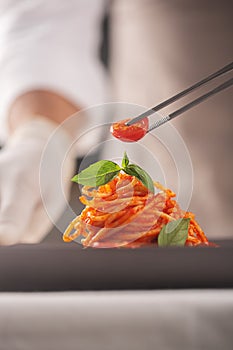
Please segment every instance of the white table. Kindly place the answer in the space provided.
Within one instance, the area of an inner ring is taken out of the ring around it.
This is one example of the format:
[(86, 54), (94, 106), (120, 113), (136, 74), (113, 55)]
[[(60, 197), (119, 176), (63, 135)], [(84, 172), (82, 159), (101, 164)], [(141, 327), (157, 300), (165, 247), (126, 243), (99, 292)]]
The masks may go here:
[(162, 291), (86, 292), (14, 293), (0, 293), (0, 350), (6, 350), (128, 350), (233, 350), (233, 290), (173, 290)]

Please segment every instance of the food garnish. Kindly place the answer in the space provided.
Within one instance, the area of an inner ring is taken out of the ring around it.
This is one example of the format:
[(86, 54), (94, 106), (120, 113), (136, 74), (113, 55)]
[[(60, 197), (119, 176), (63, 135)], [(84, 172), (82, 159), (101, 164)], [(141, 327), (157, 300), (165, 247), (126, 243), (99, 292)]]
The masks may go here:
[(116, 163), (112, 161), (106, 160), (101, 160), (91, 165), (72, 178), (72, 181), (80, 184), (95, 187), (101, 186), (106, 184), (115, 178), (121, 170), (127, 174), (134, 176), (139, 180), (154, 194), (154, 186), (153, 181), (148, 173), (136, 164), (129, 164), (129, 160), (126, 151), (122, 160), (121, 167)]

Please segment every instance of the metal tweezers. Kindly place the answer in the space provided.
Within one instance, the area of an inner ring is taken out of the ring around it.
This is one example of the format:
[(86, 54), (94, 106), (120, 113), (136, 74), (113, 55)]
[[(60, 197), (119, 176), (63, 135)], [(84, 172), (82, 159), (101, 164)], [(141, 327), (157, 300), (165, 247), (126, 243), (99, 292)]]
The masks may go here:
[[(142, 119), (151, 115), (178, 100), (212, 80), (226, 73), (231, 71), (233, 68), (233, 61), (231, 63), (205, 78), (186, 89), (166, 100), (154, 107), (153, 107), (127, 122), (126, 125), (129, 126), (136, 123)], [(196, 99), (180, 108), (172, 113), (164, 117), (157, 121), (149, 127), (148, 132), (162, 125), (202, 102), (212, 96), (229, 87), (233, 84), (233, 77), (225, 82), (206, 93), (202, 95)]]

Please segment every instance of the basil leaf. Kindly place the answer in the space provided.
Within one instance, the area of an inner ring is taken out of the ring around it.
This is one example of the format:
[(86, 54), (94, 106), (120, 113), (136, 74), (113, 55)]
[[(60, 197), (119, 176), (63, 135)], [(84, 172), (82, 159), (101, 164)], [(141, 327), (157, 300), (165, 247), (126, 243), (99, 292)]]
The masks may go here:
[(123, 168), (127, 167), (129, 163), (129, 159), (126, 152), (124, 152), (124, 156), (122, 160), (122, 166)]
[(134, 176), (139, 180), (153, 193), (154, 193), (154, 185), (152, 180), (150, 176), (147, 172), (137, 165), (133, 164), (128, 164), (124, 169), (125, 172), (130, 175)]
[(95, 187), (97, 187), (105, 184), (112, 180), (118, 174), (121, 169), (119, 165), (111, 161), (105, 160), (100, 160), (82, 171), (77, 175), (75, 175), (72, 179), (72, 181), (80, 184)]
[(177, 220), (169, 222), (169, 223), (163, 226), (158, 237), (158, 246), (162, 247), (171, 246), (184, 246), (185, 243), (188, 236), (188, 231), (190, 220), (189, 218), (182, 218)]

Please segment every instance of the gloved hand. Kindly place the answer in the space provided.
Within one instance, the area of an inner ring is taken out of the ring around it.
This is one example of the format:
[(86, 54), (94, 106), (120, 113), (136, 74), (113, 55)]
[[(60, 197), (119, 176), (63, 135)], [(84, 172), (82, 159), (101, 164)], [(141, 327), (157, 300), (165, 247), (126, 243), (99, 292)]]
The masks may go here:
[(7, 245), (19, 243), (37, 243), (46, 235), (56, 219), (58, 219), (65, 207), (71, 183), (71, 179), (74, 169), (74, 158), (69, 154), (66, 156), (67, 149), (71, 143), (68, 133), (60, 128), (54, 132), (58, 125), (45, 118), (38, 117), (26, 123), (15, 131), (7, 144), (0, 153), (0, 245)]

